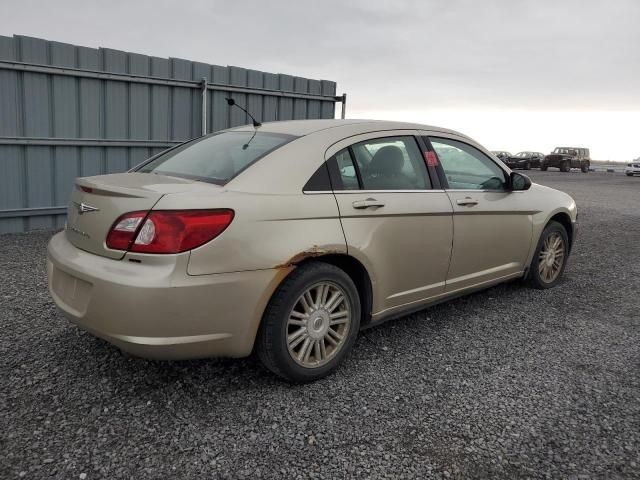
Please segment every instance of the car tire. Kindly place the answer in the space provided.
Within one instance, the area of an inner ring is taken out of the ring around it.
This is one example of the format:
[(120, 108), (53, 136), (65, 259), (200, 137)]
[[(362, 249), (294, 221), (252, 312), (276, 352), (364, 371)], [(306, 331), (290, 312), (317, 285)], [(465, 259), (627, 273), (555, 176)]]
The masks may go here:
[(561, 163), (560, 167), (560, 171), (563, 172), (569, 172), (570, 170), (570, 166), (569, 162), (565, 161)]
[(540, 165), (540, 170), (543, 171), (547, 171), (548, 169), (548, 167), (543, 165), (541, 167)]
[(585, 163), (581, 165), (581, 171), (584, 173), (589, 173), (589, 169), (590, 165), (587, 163)]
[(531, 170), (531, 166), (530, 162), (526, 162), (524, 168), (524, 170)]
[[(320, 379), (335, 370), (352, 348), (358, 334), (360, 324), (361, 306), (358, 290), (350, 277), (338, 267), (319, 261), (313, 261), (297, 267), (281, 284), (272, 297), (265, 311), (256, 342), (256, 351), (261, 361), (270, 371), (293, 383), (304, 383)], [(344, 299), (337, 302), (332, 308), (340, 307), (337, 311), (331, 309), (330, 301), (336, 293), (341, 293)], [(332, 316), (341, 314), (346, 316), (333, 321)], [(344, 319), (346, 321), (337, 325), (332, 324)], [(341, 339), (329, 330), (341, 334)], [(320, 305), (328, 307), (323, 309)]]
[(632, 177), (633, 175), (633, 173), (626, 173), (627, 176)]
[[(531, 262), (527, 278), (528, 282), (533, 288), (542, 289), (547, 289), (556, 286), (559, 282), (565, 270), (569, 252), (569, 244), (568, 235), (563, 225), (552, 220), (545, 228), (540, 237)], [(555, 246), (556, 239), (560, 239), (562, 245)], [(558, 254), (560, 246), (562, 250), (561, 258)], [(560, 258), (559, 264), (557, 268), (555, 260)], [(549, 274), (552, 269), (551, 276)]]

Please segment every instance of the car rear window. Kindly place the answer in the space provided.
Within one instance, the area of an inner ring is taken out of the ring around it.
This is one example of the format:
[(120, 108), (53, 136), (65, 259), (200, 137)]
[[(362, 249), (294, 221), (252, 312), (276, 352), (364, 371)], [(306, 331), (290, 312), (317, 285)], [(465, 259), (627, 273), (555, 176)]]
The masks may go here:
[(170, 150), (138, 168), (137, 172), (158, 174), (185, 178), (223, 185), (229, 181), (258, 160), (297, 137), (292, 135), (263, 132), (241, 131), (234, 131), (208, 135), (197, 139)]

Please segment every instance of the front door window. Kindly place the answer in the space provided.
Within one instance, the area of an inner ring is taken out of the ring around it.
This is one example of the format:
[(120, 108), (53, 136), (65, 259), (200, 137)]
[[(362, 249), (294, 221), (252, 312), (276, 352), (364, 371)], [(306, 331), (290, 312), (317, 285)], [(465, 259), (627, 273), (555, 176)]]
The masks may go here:
[(449, 189), (504, 190), (506, 183), (505, 173), (497, 164), (479, 150), (465, 143), (451, 139), (430, 137), (430, 141), (438, 156), (449, 185)]

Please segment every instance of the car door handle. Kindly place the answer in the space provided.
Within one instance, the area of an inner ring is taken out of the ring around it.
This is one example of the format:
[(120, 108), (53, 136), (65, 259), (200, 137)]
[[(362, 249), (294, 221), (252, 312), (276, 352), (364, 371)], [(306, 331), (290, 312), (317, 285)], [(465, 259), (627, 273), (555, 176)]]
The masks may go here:
[(457, 205), (464, 206), (474, 206), (478, 204), (478, 201), (471, 199), (473, 198), (466, 197), (468, 198), (460, 199), (459, 199), (456, 201)]
[(384, 203), (373, 198), (368, 198), (365, 200), (360, 200), (352, 202), (352, 204), (353, 208), (358, 209), (364, 209), (372, 207), (384, 207), (385, 205)]

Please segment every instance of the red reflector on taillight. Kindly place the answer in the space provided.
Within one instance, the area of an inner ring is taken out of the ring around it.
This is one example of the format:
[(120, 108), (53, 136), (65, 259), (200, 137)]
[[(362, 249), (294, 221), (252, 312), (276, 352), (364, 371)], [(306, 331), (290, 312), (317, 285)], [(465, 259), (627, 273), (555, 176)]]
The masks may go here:
[[(212, 240), (225, 230), (233, 220), (234, 212), (228, 209), (210, 210), (152, 211), (148, 214), (141, 212), (136, 212), (124, 215), (118, 219), (107, 236), (107, 247), (141, 253), (167, 254), (184, 252), (198, 247)], [(132, 236), (125, 235), (133, 229)]]
[(92, 188), (84, 186), (78, 185), (76, 185), (77, 188), (84, 192), (88, 193), (92, 193)]

